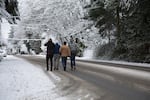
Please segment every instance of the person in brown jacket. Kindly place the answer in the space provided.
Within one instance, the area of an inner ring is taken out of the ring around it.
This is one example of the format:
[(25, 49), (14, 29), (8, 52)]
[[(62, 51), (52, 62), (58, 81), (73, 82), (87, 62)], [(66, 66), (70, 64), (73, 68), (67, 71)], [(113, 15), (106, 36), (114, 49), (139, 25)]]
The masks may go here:
[(66, 45), (67, 43), (65, 41), (64, 43), (60, 48), (60, 52), (62, 60), (62, 64), (64, 68), (64, 71), (66, 71), (67, 57), (70, 56), (70, 48)]

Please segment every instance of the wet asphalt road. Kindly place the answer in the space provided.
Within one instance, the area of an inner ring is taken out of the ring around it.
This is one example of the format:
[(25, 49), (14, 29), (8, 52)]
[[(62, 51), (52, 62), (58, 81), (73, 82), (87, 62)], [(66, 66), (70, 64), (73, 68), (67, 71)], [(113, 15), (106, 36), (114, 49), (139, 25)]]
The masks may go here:
[[(124, 71), (123, 67), (121, 70), (118, 66), (119, 69), (114, 68), (109, 66), (109, 67), (102, 65), (94, 64), (78, 61), (77, 64), (77, 70), (75, 71), (71, 71), (69, 61), (68, 59), (68, 64), (66, 73), (61, 67), (58, 71), (52, 71), (52, 72), (63, 79), (59, 82), (56, 82), (56, 86), (58, 87), (58, 91), (62, 91), (60, 95), (65, 96), (72, 98), (72, 100), (77, 100), (77, 98), (83, 100), (150, 100), (150, 73), (142, 71), (141, 73), (146, 73), (146, 75), (141, 77), (139, 76), (141, 75), (134, 75), (126, 73), (122, 73), (121, 71), (125, 72)], [(45, 59), (40, 57), (34, 56), (17, 56), (25, 59), (36, 66), (40, 66), (45, 71), (46, 67)], [(136, 69), (132, 71), (136, 73)], [(129, 71), (126, 68), (125, 71)], [(48, 75), (46, 71), (44, 72)]]

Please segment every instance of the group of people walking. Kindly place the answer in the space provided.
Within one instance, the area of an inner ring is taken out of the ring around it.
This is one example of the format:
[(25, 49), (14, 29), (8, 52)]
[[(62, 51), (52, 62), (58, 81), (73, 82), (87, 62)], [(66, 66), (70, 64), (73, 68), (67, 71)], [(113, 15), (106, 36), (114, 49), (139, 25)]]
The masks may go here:
[[(45, 46), (47, 46), (46, 62), (47, 66), (47, 71), (49, 70), (49, 66), (51, 71), (54, 69), (55, 70), (58, 70), (60, 65), (60, 59), (61, 57), (62, 64), (64, 71), (66, 71), (67, 63), (67, 58), (70, 57), (70, 62), (71, 70), (75, 70), (76, 69), (76, 65), (75, 58), (78, 51), (78, 47), (74, 40), (72, 39), (70, 40), (70, 44), (69, 42), (67, 46), (67, 42), (63, 42), (63, 44), (61, 45), (57, 43), (53, 43), (52, 39), (48, 39), (50, 40), (46, 43), (45, 42)], [(54, 68), (53, 67), (54, 64)]]

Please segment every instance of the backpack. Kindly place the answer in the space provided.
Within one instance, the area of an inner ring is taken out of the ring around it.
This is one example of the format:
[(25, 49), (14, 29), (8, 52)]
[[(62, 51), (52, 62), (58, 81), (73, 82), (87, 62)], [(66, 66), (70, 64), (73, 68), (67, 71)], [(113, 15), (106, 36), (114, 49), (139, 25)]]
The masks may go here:
[(71, 52), (72, 53), (76, 54), (78, 50), (77, 49), (77, 45), (74, 43), (70, 43), (69, 45)]

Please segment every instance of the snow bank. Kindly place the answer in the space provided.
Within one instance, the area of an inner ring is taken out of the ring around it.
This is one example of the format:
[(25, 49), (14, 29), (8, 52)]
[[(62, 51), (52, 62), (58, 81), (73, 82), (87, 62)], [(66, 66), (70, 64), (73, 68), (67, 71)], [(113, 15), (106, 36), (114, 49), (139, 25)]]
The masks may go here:
[[(56, 87), (55, 85), (49, 77), (49, 75), (46, 75), (44, 71), (41, 68), (31, 64), (26, 61), (23, 60), (12, 56), (9, 56), (6, 58), (1, 62), (0, 63), (0, 100), (37, 100), (56, 100), (61, 99), (61, 100), (65, 99), (61, 97), (56, 93), (55, 87)], [(50, 72), (47, 73), (50, 73), (51, 77), (56, 77), (55, 75)]]

